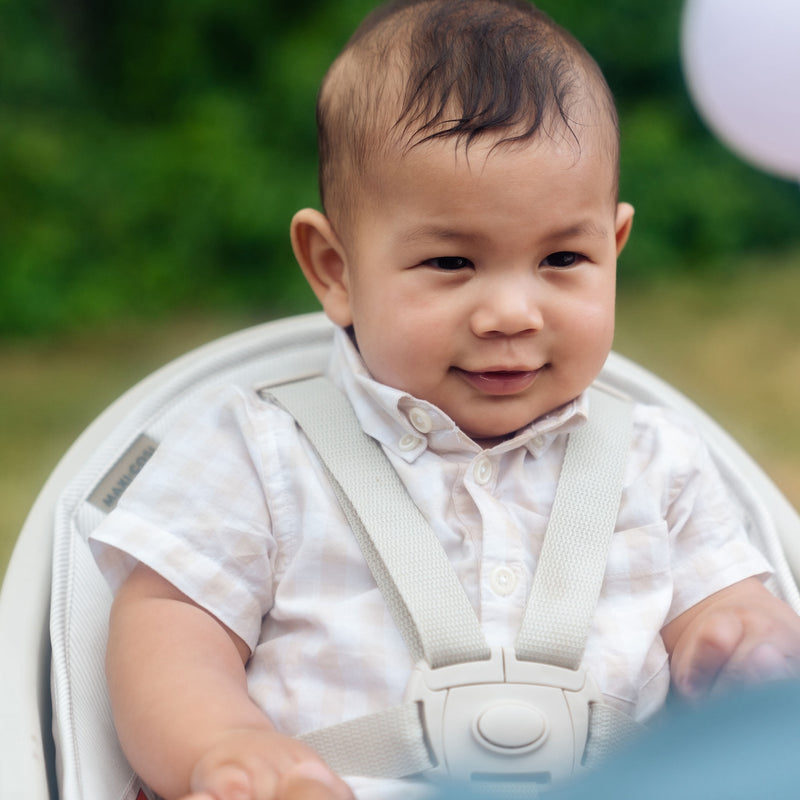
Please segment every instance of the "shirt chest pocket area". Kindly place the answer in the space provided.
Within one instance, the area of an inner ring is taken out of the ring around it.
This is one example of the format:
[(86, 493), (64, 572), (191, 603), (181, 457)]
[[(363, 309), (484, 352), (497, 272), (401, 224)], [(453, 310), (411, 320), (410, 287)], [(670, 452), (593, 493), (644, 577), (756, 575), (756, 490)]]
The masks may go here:
[(614, 532), (609, 550), (607, 568), (596, 612), (595, 624), (587, 646), (587, 656), (603, 693), (627, 713), (634, 713), (636, 708), (656, 708), (662, 703), (669, 686), (668, 657), (659, 634), (672, 602), (673, 584), (669, 530), (664, 521)]
[(604, 595), (640, 595), (654, 592), (658, 594), (671, 586), (671, 572), (669, 534), (666, 522), (660, 520), (648, 525), (617, 531), (613, 534), (609, 549), (603, 591)]

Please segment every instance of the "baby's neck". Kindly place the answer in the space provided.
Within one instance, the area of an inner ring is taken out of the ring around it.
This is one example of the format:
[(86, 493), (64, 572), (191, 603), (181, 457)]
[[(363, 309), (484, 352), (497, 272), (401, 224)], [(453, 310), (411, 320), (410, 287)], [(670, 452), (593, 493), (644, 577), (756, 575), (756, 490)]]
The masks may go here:
[(474, 438), (473, 441), (484, 449), (490, 449), (514, 437), (518, 433), (515, 431), (498, 437), (482, 438)]

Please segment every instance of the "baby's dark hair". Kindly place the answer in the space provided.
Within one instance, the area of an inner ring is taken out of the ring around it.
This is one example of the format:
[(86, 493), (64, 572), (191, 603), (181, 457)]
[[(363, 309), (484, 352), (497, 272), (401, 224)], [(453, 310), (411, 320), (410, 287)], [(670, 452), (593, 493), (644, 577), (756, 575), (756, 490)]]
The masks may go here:
[(320, 167), (320, 191), (323, 207), (334, 222), (351, 216), (357, 201), (357, 183), (366, 179), (374, 159), (436, 139), (452, 138), (466, 146), (489, 133), (498, 143), (527, 142), (544, 131), (551, 137), (570, 136), (579, 148), (578, 128), (602, 124), (614, 170), (615, 189), (618, 169), (618, 124), (613, 98), (600, 69), (578, 41), (527, 0), (395, 0), (376, 9), (363, 21), (331, 68), (321, 87), (317, 109)]

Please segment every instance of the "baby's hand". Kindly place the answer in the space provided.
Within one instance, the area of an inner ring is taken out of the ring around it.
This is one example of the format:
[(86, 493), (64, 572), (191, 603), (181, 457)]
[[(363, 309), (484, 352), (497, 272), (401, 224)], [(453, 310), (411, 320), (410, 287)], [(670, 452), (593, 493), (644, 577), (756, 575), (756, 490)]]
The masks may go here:
[(663, 632), (665, 642), (671, 653), (671, 670), (673, 682), (678, 692), (688, 698), (697, 698), (714, 690), (723, 689), (737, 683), (752, 683), (800, 676), (800, 617), (787, 605), (773, 596), (757, 579), (752, 577), (710, 597), (668, 625)]
[(348, 786), (326, 766), (319, 756), (301, 742), (273, 731), (261, 730), (241, 730), (229, 733), (216, 747), (201, 758), (192, 772), (191, 783), (193, 793), (183, 800), (354, 800)]

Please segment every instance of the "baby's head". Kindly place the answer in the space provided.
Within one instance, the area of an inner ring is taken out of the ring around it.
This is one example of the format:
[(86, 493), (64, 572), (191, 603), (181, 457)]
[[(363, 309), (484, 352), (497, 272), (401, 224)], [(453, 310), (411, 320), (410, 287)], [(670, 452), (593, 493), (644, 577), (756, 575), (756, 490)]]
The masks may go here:
[(572, 139), (578, 149), (583, 129), (591, 125), (604, 139), (616, 187), (619, 148), (616, 110), (611, 93), (599, 68), (579, 42), (526, 0), (396, 0), (380, 7), (365, 19), (328, 72), (320, 91), (317, 111), (320, 168), (319, 177), (322, 205), (339, 230), (358, 213), (359, 203), (366, 200), (364, 190), (375, 182), (373, 168), (426, 140), (441, 139), (468, 148), (475, 140), (528, 141), (540, 136)]
[(597, 374), (612, 343), (616, 256), (627, 238), (633, 210), (617, 203), (618, 133), (613, 99), (598, 67), (577, 41), (524, 0), (401, 0), (379, 8), (362, 23), (325, 78), (319, 98), (320, 186), (325, 215), (307, 209), (296, 214), (292, 228), (294, 252), (332, 321), (350, 329), (368, 368), (377, 379), (440, 406), (473, 438), (491, 443), (577, 396)]

